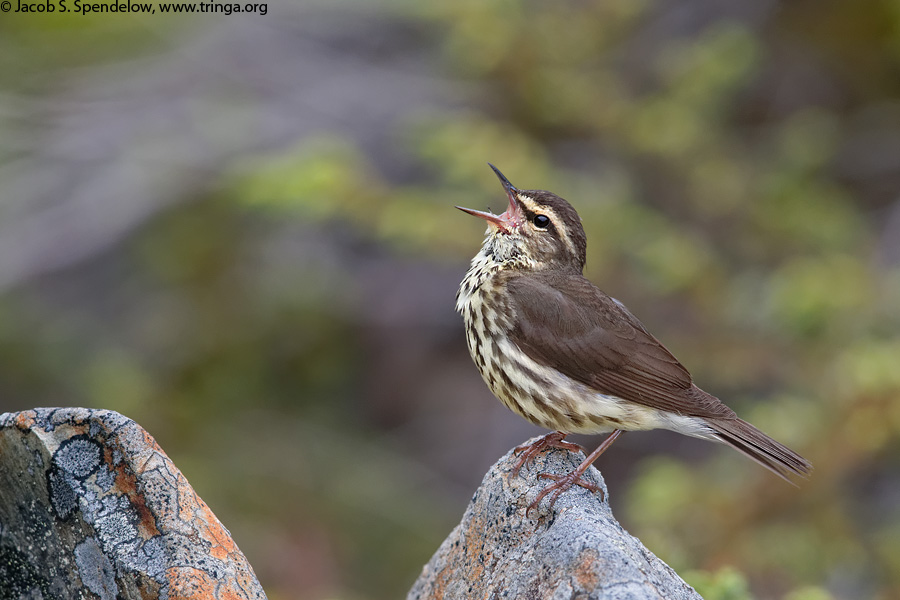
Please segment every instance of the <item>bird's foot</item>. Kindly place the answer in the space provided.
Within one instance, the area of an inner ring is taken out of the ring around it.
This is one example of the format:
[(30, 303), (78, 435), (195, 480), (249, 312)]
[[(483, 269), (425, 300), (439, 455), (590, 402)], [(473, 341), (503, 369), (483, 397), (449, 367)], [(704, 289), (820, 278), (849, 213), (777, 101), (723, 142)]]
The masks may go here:
[(526, 516), (532, 509), (536, 508), (547, 495), (552, 493), (548, 508), (552, 508), (560, 495), (574, 485), (578, 485), (592, 492), (600, 492), (602, 501), (604, 497), (603, 489), (599, 486), (589, 482), (582, 477), (583, 473), (578, 470), (576, 470), (566, 475), (560, 475), (541, 473), (537, 477), (555, 480), (553, 484), (549, 485), (540, 492), (532, 503), (528, 507), (526, 511)]
[(534, 461), (537, 455), (549, 448), (556, 448), (569, 450), (575, 452), (584, 452), (583, 448), (577, 444), (564, 441), (566, 434), (558, 431), (544, 435), (534, 442), (518, 446), (512, 451), (516, 454), (521, 453), (519, 459), (513, 468), (512, 475), (516, 476), (522, 467), (527, 464), (530, 466)]
[(622, 430), (614, 430), (575, 470), (565, 476), (545, 473), (539, 474), (539, 478), (553, 479), (554, 483), (548, 486), (539, 493), (536, 498), (526, 509), (526, 518), (532, 509), (538, 506), (545, 496), (552, 493), (549, 505), (550, 509), (562, 493), (574, 485), (578, 485), (593, 492), (601, 492), (601, 502), (604, 498), (602, 488), (585, 480), (582, 477), (586, 471), (593, 463), (621, 434)]

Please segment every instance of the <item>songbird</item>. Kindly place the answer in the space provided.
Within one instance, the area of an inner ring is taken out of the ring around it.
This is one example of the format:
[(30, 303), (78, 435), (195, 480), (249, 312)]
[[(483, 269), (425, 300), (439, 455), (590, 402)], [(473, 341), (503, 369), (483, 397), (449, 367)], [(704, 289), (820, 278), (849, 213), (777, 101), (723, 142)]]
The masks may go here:
[(542, 491), (528, 509), (532, 509), (551, 491), (551, 507), (561, 493), (575, 484), (597, 492), (597, 488), (580, 477), (623, 431), (664, 429), (729, 445), (790, 482), (789, 475), (809, 476), (812, 466), (807, 460), (746, 422), (720, 400), (695, 385), (689, 372), (622, 303), (604, 293), (582, 275), (586, 257), (586, 236), (577, 212), (565, 199), (545, 190), (517, 190), (497, 168), (490, 164), (508, 195), (508, 208), (501, 215), (460, 207), (456, 208), (487, 221), (486, 238), (461, 283), (456, 299), (456, 310), (463, 316), (468, 349), (486, 384), (508, 409), (535, 424), (553, 431), (535, 442), (515, 449), (521, 453), (514, 474), (546, 448), (581, 449), (577, 445), (564, 441), (567, 434), (612, 434), (571, 473), (565, 476), (540, 474), (556, 481)]

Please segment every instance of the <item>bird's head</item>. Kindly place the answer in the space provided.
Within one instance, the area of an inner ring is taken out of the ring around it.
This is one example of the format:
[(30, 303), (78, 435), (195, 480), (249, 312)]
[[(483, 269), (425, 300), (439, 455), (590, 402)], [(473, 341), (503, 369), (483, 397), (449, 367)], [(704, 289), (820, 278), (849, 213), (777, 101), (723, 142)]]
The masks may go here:
[(586, 237), (578, 214), (566, 200), (550, 192), (539, 190), (519, 190), (494, 166), (490, 165), (500, 180), (507, 194), (509, 204), (507, 210), (500, 215), (456, 206), (462, 211), (486, 220), (488, 228), (483, 249), (499, 262), (519, 265), (534, 269), (555, 268), (572, 268), (581, 273), (586, 259)]

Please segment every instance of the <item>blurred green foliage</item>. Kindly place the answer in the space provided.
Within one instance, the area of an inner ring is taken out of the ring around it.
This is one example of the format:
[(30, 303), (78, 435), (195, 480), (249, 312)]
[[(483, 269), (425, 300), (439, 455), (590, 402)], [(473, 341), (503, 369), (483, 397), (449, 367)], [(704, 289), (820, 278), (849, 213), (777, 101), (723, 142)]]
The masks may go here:
[(693, 571), (685, 573), (685, 580), (694, 587), (697, 592), (706, 600), (752, 600), (753, 596), (749, 592), (747, 581), (738, 571), (729, 567), (725, 567), (713, 573)]
[[(455, 219), (451, 206), (503, 206), (488, 160), (520, 187), (550, 189), (574, 202), (589, 238), (587, 276), (624, 302), (691, 368), (696, 380), (758, 426), (811, 459), (817, 470), (797, 491), (725, 451), (697, 464), (650, 448), (611, 497), (627, 528), (711, 600), (763, 597), (810, 600), (844, 597), (888, 599), (900, 596), (900, 310), (900, 266), (884, 258), (884, 248), (898, 243), (885, 221), (898, 210), (895, 188), (885, 195), (847, 173), (848, 153), (875, 174), (890, 157), (853, 142), (870, 134), (870, 116), (900, 105), (900, 9), (891, 1), (792, 3), (773, 13), (723, 16), (698, 4), (682, 28), (665, 2), (601, 0), (551, 2), (443, 0), (378, 4), (365, 9), (420, 33), (421, 50), (454, 98), (446, 104), (425, 104), (392, 126), (390, 151), (377, 152), (345, 132), (322, 131), (277, 148), (263, 147), (224, 157), (200, 191), (185, 185), (180, 203), (152, 217), (90, 263), (16, 286), (0, 298), (0, 408), (71, 404), (118, 409), (152, 432), (236, 537), (272, 598), (391, 598), (401, 596), (460, 514), (462, 502), (433, 467), (368, 405), (366, 367), (371, 363), (358, 272), (334, 249), (370, 244), (352, 258), (376, 254), (462, 269), (481, 241), (481, 228)], [(23, 99), (52, 92), (55, 74), (105, 65), (111, 56), (142, 57), (179, 42), (164, 24), (102, 18), (77, 27), (59, 14), (49, 19), (0, 23), (0, 78)], [(198, 138), (211, 143), (244, 135), (227, 114), (195, 116)], [(42, 126), (4, 119), (2, 156), (15, 159)], [(876, 126), (900, 133), (897, 116)], [(405, 408), (408, 423), (428, 417)], [(189, 35), (201, 23), (178, 21)]]

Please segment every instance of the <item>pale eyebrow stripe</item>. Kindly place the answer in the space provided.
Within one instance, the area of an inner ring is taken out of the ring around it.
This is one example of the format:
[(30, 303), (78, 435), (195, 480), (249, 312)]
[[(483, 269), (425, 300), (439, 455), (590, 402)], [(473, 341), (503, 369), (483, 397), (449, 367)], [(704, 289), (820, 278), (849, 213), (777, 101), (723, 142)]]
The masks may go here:
[(546, 215), (551, 221), (572, 255), (578, 256), (573, 242), (568, 233), (568, 228), (566, 228), (554, 210), (548, 207), (539, 207), (534, 199), (519, 192), (518, 197), (523, 203), (527, 209), (534, 213)]

